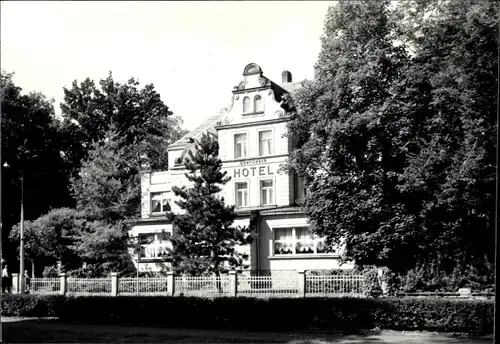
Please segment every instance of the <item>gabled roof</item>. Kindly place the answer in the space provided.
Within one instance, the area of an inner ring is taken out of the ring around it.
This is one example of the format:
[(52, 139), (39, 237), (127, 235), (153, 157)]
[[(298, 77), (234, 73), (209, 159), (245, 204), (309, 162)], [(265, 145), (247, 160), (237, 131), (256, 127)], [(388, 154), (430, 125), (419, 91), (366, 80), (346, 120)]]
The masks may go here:
[[(204, 132), (209, 131), (214, 128), (218, 120), (222, 118), (225, 113), (225, 109), (221, 109), (216, 113), (206, 118), (200, 125), (177, 141), (168, 147), (168, 150), (175, 149), (185, 148), (188, 143), (189, 145), (191, 137), (193, 139), (200, 138)], [(215, 132), (217, 131), (213, 130), (215, 134)]]

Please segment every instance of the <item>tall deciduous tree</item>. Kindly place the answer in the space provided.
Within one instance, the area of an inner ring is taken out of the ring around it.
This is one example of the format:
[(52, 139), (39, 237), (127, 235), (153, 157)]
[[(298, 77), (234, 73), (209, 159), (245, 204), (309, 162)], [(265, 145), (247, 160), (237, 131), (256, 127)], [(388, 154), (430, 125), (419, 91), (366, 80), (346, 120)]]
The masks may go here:
[[(388, 17), (388, 1), (372, 2), (359, 2), (341, 1), (335, 6), (330, 7), (326, 16), (322, 48), (316, 68), (317, 79), (309, 83), (296, 96), (295, 103), (297, 110), (290, 125), (290, 133), (299, 137), (300, 145), (291, 156), (290, 165), (305, 181), (310, 196), (305, 199), (304, 207), (311, 221), (312, 228), (319, 234), (327, 237), (327, 243), (332, 246), (344, 241), (346, 245), (346, 258), (355, 259), (358, 264), (375, 263), (383, 265), (403, 262), (413, 256), (399, 227), (407, 221), (398, 199), (394, 175), (402, 171), (401, 146), (399, 142), (404, 140), (406, 122), (399, 121), (397, 110), (387, 108), (387, 103), (392, 97), (392, 88), (406, 62), (406, 56), (402, 48), (393, 45), (393, 26)], [(405, 257), (394, 258), (399, 252), (408, 252)]]
[(459, 265), (487, 266), (484, 259), (493, 254), (494, 183), (495, 111), (497, 45), (496, 24), (498, 13), (493, 1), (473, 2), (459, 1), (403, 3), (389, 11), (389, 2), (358, 2), (342, 1), (328, 11), (317, 69), (317, 80), (306, 84), (295, 100), (297, 111), (290, 126), (290, 133), (301, 138), (301, 145), (291, 156), (290, 165), (305, 181), (310, 195), (303, 204), (313, 227), (320, 235), (326, 235), (331, 243), (345, 239), (348, 257), (360, 264), (386, 265), (395, 270), (404, 271), (418, 264), (435, 264), (448, 271), (454, 270)]
[[(84, 226), (79, 227), (73, 238), (72, 250), (89, 266), (93, 266), (93, 274), (104, 273), (110, 269), (124, 269), (129, 265), (126, 257), (128, 233), (132, 219), (139, 215), (140, 207), (140, 196), (139, 173), (140, 168), (167, 169), (167, 146), (186, 132), (180, 128), (182, 122), (178, 117), (174, 117), (151, 84), (139, 89), (139, 83), (132, 78), (127, 83), (121, 84), (114, 81), (111, 72), (108, 77), (100, 82), (98, 88), (90, 78), (79, 84), (75, 81), (70, 89), (64, 89), (65, 95), (61, 108), (63, 113), (62, 123), (54, 123), (57, 136), (57, 155), (66, 172), (59, 182), (65, 182), (65, 191), (69, 196), (68, 185), (76, 202), (76, 212), (83, 214)], [(38, 142), (38, 146), (26, 147), (26, 152), (32, 153), (44, 145)], [(53, 216), (54, 212), (69, 216), (66, 220), (70, 220), (69, 213), (57, 209), (46, 216)], [(17, 89), (12, 88), (11, 94), (16, 94)], [(44, 197), (53, 193), (45, 191)], [(47, 186), (58, 186), (46, 182)], [(52, 107), (47, 107), (48, 111), (53, 111)], [(32, 233), (42, 234), (39, 230)]]
[(413, 208), (421, 231), (425, 236), (425, 245), (430, 252), (438, 252), (432, 256), (433, 263), (448, 271), (453, 269), (466, 276), (473, 274), (493, 276), (491, 268), (494, 253), (495, 171), (497, 79), (499, 7), (496, 1), (469, 2), (460, 0), (443, 2), (424, 2), (416, 4), (417, 11), (406, 10), (412, 3), (402, 3), (400, 10), (394, 12), (400, 19), (401, 41), (412, 47), (413, 57), (412, 64), (414, 73), (421, 76), (425, 89), (425, 96), (416, 107), (420, 109), (419, 121), (415, 127), (415, 139), (411, 147), (404, 172), (400, 177), (402, 191), (408, 199), (414, 199)]
[(236, 246), (249, 243), (249, 227), (234, 227), (233, 223), (236, 217), (234, 206), (228, 206), (222, 197), (218, 196), (222, 185), (226, 184), (230, 179), (221, 169), (222, 163), (218, 156), (218, 142), (209, 135), (203, 135), (200, 141), (196, 143), (196, 153), (189, 152), (189, 158), (185, 162), (185, 167), (190, 172), (185, 174), (192, 187), (172, 188), (175, 195), (180, 196), (181, 200), (176, 202), (183, 211), (182, 215), (170, 213), (168, 215), (173, 225), (172, 247), (171, 254), (173, 267), (175, 271), (182, 273), (198, 274), (211, 273), (219, 274), (231, 268), (242, 266), (245, 256), (238, 251)]
[(52, 102), (39, 93), (22, 94), (22, 89), (14, 83), (14, 75), (1, 71), (1, 127), (2, 165), (7, 162), (10, 168), (2, 168), (2, 239), (3, 258), (12, 262), (11, 267), (16, 265), (12, 263), (16, 258), (15, 249), (17, 245), (9, 244), (9, 234), (13, 225), (20, 220), (20, 209), (21, 187), (20, 178), (22, 173), (24, 177), (24, 207), (26, 220), (33, 220), (53, 208), (74, 205), (68, 188), (69, 180), (67, 173), (68, 168), (60, 155), (61, 139), (58, 129), (58, 122), (55, 117)]
[(116, 82), (110, 72), (107, 78), (100, 80), (98, 87), (89, 77), (79, 84), (75, 79), (71, 88), (64, 88), (64, 101), (61, 105), (63, 118), (64, 148), (67, 158), (75, 167), (79, 167), (81, 160), (87, 158), (93, 142), (101, 140), (112, 126), (114, 127), (127, 146), (133, 146), (141, 148), (145, 162), (153, 169), (167, 169), (168, 161), (165, 147), (182, 136), (186, 132), (181, 129), (182, 120), (174, 115), (163, 102), (152, 84), (148, 84), (140, 89), (138, 81), (133, 78), (122, 84)]

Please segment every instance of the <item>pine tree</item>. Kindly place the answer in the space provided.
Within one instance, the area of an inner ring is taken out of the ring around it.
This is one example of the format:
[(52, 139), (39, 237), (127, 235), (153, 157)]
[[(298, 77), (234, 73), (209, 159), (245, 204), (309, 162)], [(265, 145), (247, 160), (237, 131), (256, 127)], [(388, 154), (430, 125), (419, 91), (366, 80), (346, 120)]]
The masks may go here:
[(77, 201), (77, 211), (83, 213), (86, 221), (85, 225), (76, 236), (76, 241), (73, 248), (78, 254), (92, 269), (87, 268), (89, 275), (103, 275), (110, 271), (126, 271), (130, 266), (128, 250), (129, 246), (128, 232), (134, 219), (139, 215), (140, 203), (140, 190), (138, 172), (140, 158), (139, 153), (133, 147), (129, 147), (124, 144), (124, 140), (113, 128), (106, 133), (105, 138), (95, 143), (87, 159), (82, 162), (79, 178), (72, 178), (72, 187), (74, 196)]
[(217, 141), (208, 135), (203, 135), (200, 141), (196, 143), (196, 153), (189, 152), (189, 157), (185, 161), (185, 168), (190, 172), (185, 174), (192, 187), (173, 187), (173, 193), (182, 199), (175, 203), (185, 212), (178, 214), (168, 213), (168, 217), (172, 221), (173, 229), (171, 257), (174, 271), (194, 275), (214, 273), (219, 277), (221, 272), (226, 272), (231, 268), (241, 267), (246, 256), (238, 253), (235, 246), (250, 243), (249, 227), (234, 227), (233, 223), (236, 217), (234, 206), (227, 206), (224, 199), (217, 194), (221, 191), (221, 186), (229, 182), (230, 178), (221, 170), (222, 163), (218, 156), (219, 145)]
[(87, 159), (83, 161), (78, 178), (72, 178), (72, 191), (77, 203), (77, 210), (85, 212), (89, 219), (103, 220), (110, 223), (126, 219), (135, 218), (139, 215), (140, 201), (139, 168), (140, 153), (132, 147), (126, 146), (123, 139), (113, 128), (105, 134), (105, 138), (94, 143)]

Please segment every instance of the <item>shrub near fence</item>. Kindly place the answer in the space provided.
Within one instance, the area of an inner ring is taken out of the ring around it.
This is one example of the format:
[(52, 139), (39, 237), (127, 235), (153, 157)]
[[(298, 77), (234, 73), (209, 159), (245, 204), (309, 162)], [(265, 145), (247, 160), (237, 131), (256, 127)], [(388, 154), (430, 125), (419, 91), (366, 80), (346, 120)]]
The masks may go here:
[(57, 316), (63, 321), (75, 321), (98, 324), (157, 325), (173, 327), (214, 328), (249, 330), (308, 330), (313, 329), (345, 331), (371, 329), (377, 326), (382, 329), (405, 330), (423, 330), (445, 332), (459, 332), (480, 335), (493, 333), (493, 300), (466, 300), (460, 299), (450, 300), (439, 298), (386, 298), (378, 299), (356, 298), (292, 298), (284, 299), (225, 298), (146, 297), (136, 296), (125, 296), (117, 298), (101, 296), (24, 295), (12, 294), (4, 296), (2, 300), (2, 316)]

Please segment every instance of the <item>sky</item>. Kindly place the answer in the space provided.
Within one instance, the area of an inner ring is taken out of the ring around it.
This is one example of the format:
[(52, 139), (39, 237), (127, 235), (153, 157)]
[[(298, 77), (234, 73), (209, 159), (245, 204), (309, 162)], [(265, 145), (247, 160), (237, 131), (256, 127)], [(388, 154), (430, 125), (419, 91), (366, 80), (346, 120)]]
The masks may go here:
[(318, 1), (240, 1), (236, 2), (216, 1), (193, 2), (125, 1), (1, 1), (1, 32), (0, 61), (2, 70), (15, 73), (14, 82), (26, 92), (38, 91), (55, 100), (56, 114), (60, 114), (59, 106), (63, 98), (63, 87), (69, 87), (74, 80), (81, 81), (88, 77), (96, 81), (105, 78), (110, 70), (116, 82), (125, 82), (132, 76), (143, 86), (152, 82), (164, 101), (175, 114), (181, 116), (187, 129), (193, 129), (205, 118), (230, 104), (233, 87), (241, 81), (244, 67), (253, 61), (261, 67), (265, 76), (281, 84), (281, 71), (290, 70), (294, 82), (313, 78), (313, 68), (320, 50), (320, 38), (327, 9), (334, 2)]

